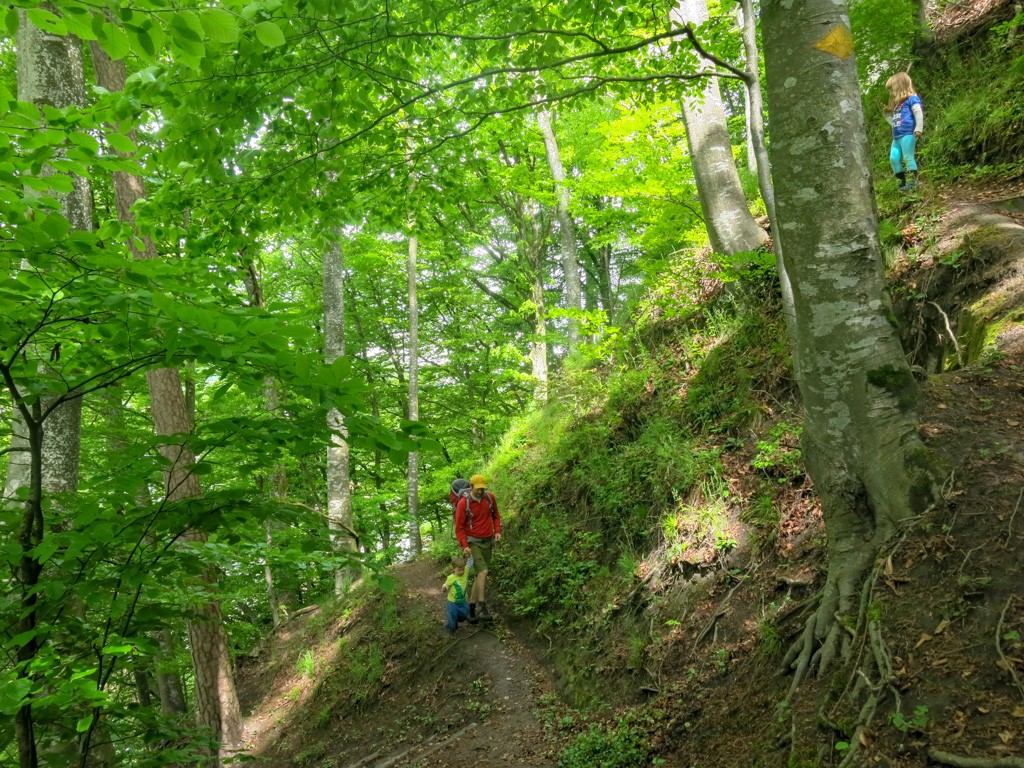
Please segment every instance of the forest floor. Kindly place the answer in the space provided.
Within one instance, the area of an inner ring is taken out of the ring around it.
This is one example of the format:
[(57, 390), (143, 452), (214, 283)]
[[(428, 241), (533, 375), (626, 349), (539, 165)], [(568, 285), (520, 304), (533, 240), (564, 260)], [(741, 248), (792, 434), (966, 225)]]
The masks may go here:
[[(889, 549), (870, 596), (891, 664), (876, 716), (856, 731), (860, 702), (852, 697), (819, 712), (819, 703), (857, 680), (856, 664), (840, 670), (826, 680), (809, 680), (787, 701), (790, 678), (780, 672), (781, 651), (800, 634), (811, 597), (822, 584), (826, 568), (820, 515), (813, 504), (795, 502), (773, 551), (750, 556), (743, 568), (724, 569), (705, 581), (683, 620), (650, 651), (644, 672), (623, 691), (609, 678), (608, 700), (639, 703), (648, 690), (641, 727), (651, 739), (653, 765), (706, 768), (839, 765), (853, 740), (859, 752), (850, 764), (914, 768), (932, 765), (1024, 765), (999, 759), (1024, 760), (1024, 520), (1024, 345), (1010, 334), (998, 353), (982, 363), (928, 377), (921, 387), (920, 434), (946, 467), (945, 504), (916, 521)], [(338, 648), (360, 643), (349, 615), (342, 624), (313, 627), (317, 611), (291, 618), (240, 671), (240, 694), (248, 714), (247, 751), (264, 765), (285, 766), (467, 768), (474, 765), (557, 766), (559, 752), (593, 722), (608, 732), (614, 728), (614, 711), (581, 716), (560, 699), (547, 660), (551, 647), (522, 626), (511, 626), (501, 617), (501, 573), (493, 574), (495, 622), (461, 627), (453, 637), (443, 632), (443, 565), (421, 560), (397, 567), (397, 621), (420, 627), (409, 648), (398, 643), (375, 658), (354, 657), (379, 684), (366, 696), (358, 690), (327, 695), (329, 682), (302, 670), (302, 654), (314, 653), (308, 665), (327, 670)], [(943, 196), (949, 209), (933, 223), (936, 251), (963, 236), (965, 211), (996, 213), (1024, 225), (1024, 191), (1017, 185), (993, 192), (963, 190)], [(1007, 252), (985, 264), (1018, 315), (1024, 315), (1024, 253)], [(925, 255), (906, 267), (902, 278), (921, 284), (939, 260)], [(807, 487), (794, 488), (794, 499), (807, 498)], [(749, 456), (738, 455), (735, 462), (749, 466)], [(981, 762), (955, 762), (959, 754)]]

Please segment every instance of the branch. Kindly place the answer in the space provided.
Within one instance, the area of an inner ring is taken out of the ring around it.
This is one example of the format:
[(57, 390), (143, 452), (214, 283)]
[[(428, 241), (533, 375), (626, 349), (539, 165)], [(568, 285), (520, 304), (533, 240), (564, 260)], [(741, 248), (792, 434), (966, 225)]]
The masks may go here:
[[(688, 24), (682, 31), (690, 41), (697, 53), (703, 58), (717, 66), (732, 72), (734, 77), (748, 83), (752, 80), (751, 75), (726, 61), (717, 57), (706, 50), (697, 39), (690, 24)], [(710, 73), (716, 76), (721, 76), (714, 73)]]
[(942, 317), (944, 321), (945, 328), (953, 344), (957, 354), (957, 361), (961, 368), (964, 364), (962, 353), (956, 337), (951, 328), (949, 317), (945, 312), (940, 305), (932, 301), (926, 302), (934, 307), (935, 307)]
[(985, 758), (975, 758), (959, 756), (936, 749), (930, 748), (927, 756), (933, 761), (958, 768), (1024, 768), (1024, 759), (1016, 757), (1008, 757), (991, 759)]

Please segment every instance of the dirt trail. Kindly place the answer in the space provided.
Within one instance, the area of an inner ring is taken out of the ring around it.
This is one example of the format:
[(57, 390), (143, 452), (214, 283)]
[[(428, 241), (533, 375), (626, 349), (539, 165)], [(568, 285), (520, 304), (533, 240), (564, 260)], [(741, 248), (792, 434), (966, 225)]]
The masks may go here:
[(383, 709), (415, 707), (422, 715), (432, 716), (435, 721), (404, 735), (388, 734), (383, 744), (370, 754), (348, 764), (349, 768), (396, 768), (415, 765), (419, 768), (468, 768), (480, 765), (555, 766), (538, 713), (538, 698), (552, 693), (552, 687), (540, 666), (505, 626), (499, 615), (492, 624), (462, 625), (454, 636), (445, 635), (442, 625), (443, 598), (438, 598), (438, 567), (428, 562), (415, 562), (398, 569), (403, 591), (413, 600), (426, 600), (437, 617), (437, 632), (444, 637), (442, 648), (428, 662), (424, 678), (416, 689), (397, 691), (380, 705)]

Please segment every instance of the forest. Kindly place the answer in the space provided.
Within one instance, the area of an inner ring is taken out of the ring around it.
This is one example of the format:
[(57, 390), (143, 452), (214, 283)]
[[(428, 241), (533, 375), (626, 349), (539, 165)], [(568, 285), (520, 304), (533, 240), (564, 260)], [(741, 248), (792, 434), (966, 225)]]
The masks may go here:
[[(670, 2), (367, 0), (8, 0), (0, 46), (0, 539), (3, 582), (0, 765), (22, 768), (259, 764), (289, 766), (476, 765), (640, 766), (1023, 766), (1013, 720), (1024, 716), (1024, 602), (1018, 601), (1023, 360), (1024, 13), (1008, 0), (676, 0)], [(483, 473), (502, 510), (489, 589), (495, 625), (444, 637), (440, 586), (458, 552), (449, 483)], [(953, 663), (966, 681), (983, 665), (990, 673), (972, 705), (929, 690), (913, 663), (955, 633), (994, 658)], [(908, 71), (925, 103), (920, 167), (893, 177), (887, 79)], [(467, 694), (474, 723), (420, 717), (384, 748), (373, 708), (401, 726), (405, 706), (440, 712)], [(521, 733), (484, 754), (474, 726), (504, 718)], [(994, 521), (958, 535), (962, 521), (984, 509)], [(706, 699), (756, 706), (712, 716)], [(516, 648), (507, 677), (489, 668)], [(914, 625), (895, 598), (928, 614)], [(993, 712), (980, 732), (964, 713)], [(263, 707), (278, 686), (277, 715)], [(754, 727), (759, 738), (726, 748)]]

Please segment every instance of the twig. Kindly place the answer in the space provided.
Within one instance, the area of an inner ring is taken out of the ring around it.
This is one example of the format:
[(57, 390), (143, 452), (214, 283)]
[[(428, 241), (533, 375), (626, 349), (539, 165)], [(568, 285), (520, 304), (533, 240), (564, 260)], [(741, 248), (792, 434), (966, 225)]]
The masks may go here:
[(936, 303), (932, 301), (926, 302), (934, 307), (935, 307), (942, 317), (944, 321), (945, 328), (956, 350), (958, 365), (962, 368), (964, 364), (961, 350), (956, 337), (951, 328), (950, 322), (948, 317), (944, 310)]
[(940, 490), (940, 494), (941, 498), (946, 499), (953, 490), (955, 478), (955, 469), (952, 471)]
[(1016, 514), (1020, 506), (1022, 497), (1024, 497), (1024, 489), (1023, 487), (1018, 497), (1015, 507), (1008, 524), (1008, 528), (1005, 546), (1009, 546), (1010, 541), (1012, 534), (1012, 528)]
[[(717, 639), (717, 623), (720, 618), (726, 614), (725, 606), (736, 591), (745, 583), (745, 579), (740, 579), (725, 596), (719, 605), (718, 610), (695, 641), (691, 652), (694, 652), (710, 631), (715, 630), (715, 639)], [(746, 573), (745, 576), (750, 576), (760, 565), (759, 563)]]
[(1024, 759), (1017, 757), (1006, 757), (993, 759), (965, 757), (931, 748), (927, 754), (932, 761), (959, 768), (1024, 768)]
[(723, 607), (711, 619), (699, 635), (695, 641), (691, 652), (695, 652), (696, 650), (705, 638), (716, 626), (718, 621), (726, 612)]
[(984, 542), (983, 544), (977, 546), (968, 551), (965, 556), (963, 561), (960, 566), (958, 571), (958, 575), (962, 576), (967, 562), (972, 554), (985, 546)]
[(1002, 610), (997, 626), (995, 636), (995, 641), (996, 649), (1000, 658), (1001, 665), (1011, 676), (1022, 697), (1024, 697), (1024, 689), (1014, 667), (1004, 654), (1002, 648), (1002, 630), (1007, 612), (1015, 597), (1011, 595), (1008, 599)]

